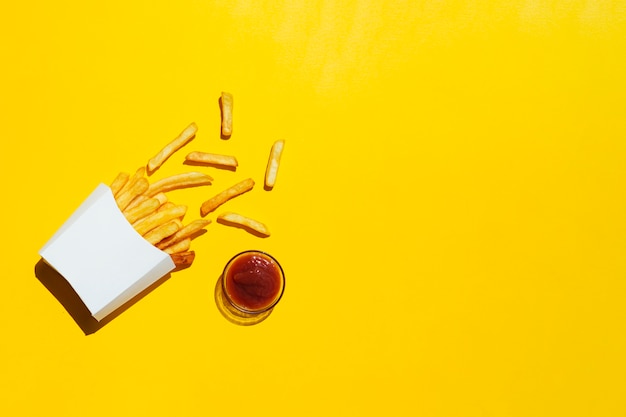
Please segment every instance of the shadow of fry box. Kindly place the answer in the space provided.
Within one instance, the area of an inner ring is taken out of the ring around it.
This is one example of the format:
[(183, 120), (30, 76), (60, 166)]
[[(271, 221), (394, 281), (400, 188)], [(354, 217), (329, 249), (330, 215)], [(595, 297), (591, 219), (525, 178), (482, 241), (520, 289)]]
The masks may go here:
[(101, 183), (40, 250), (39, 255), (68, 281), (96, 320), (101, 320), (155, 282), (173, 270), (175, 266), (169, 255), (153, 246), (137, 233), (120, 211), (109, 187)]

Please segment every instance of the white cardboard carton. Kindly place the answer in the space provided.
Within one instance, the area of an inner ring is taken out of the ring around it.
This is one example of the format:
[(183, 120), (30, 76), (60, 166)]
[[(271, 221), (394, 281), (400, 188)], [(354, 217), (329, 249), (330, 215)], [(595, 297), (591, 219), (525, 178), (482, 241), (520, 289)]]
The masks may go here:
[(76, 292), (96, 320), (101, 320), (129, 300), (175, 268), (174, 264), (169, 255), (153, 246), (137, 233), (124, 217), (117, 206), (110, 188), (101, 183), (44, 246), (39, 252), (40, 256), (66, 279)]

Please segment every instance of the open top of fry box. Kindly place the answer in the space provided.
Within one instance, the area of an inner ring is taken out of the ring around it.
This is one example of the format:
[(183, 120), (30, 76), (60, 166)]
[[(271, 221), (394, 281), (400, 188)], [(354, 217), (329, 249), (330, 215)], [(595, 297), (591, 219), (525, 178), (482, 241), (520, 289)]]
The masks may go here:
[(101, 320), (176, 267), (169, 255), (153, 246), (135, 231), (119, 210), (109, 187), (101, 183), (44, 246), (39, 252), (42, 258), (68, 281), (96, 320)]

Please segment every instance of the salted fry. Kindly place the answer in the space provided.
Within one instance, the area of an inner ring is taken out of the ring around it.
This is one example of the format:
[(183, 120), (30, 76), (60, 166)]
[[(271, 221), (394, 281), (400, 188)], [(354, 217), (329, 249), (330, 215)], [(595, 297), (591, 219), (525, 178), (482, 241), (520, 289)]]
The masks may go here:
[(158, 193), (152, 198), (156, 198), (159, 202), (161, 206), (162, 205), (168, 201), (168, 200), (167, 196), (163, 193)]
[(254, 181), (250, 178), (248, 178), (223, 191), (210, 199), (204, 202), (201, 207), (201, 214), (203, 217), (205, 216), (227, 201), (250, 190), (254, 187)]
[(171, 254), (188, 251), (190, 248), (191, 244), (191, 240), (189, 237), (178, 242), (164, 248), (163, 251), (169, 254)]
[(130, 177), (130, 175), (129, 174), (124, 172), (120, 172), (116, 177), (112, 183), (111, 182), (110, 189), (115, 197), (118, 193), (124, 186), (128, 181)]
[(182, 224), (179, 220), (176, 219), (168, 222), (162, 225), (155, 228), (143, 235), (144, 239), (153, 245), (155, 245), (162, 240), (174, 234), (181, 228)]
[(128, 222), (132, 224), (154, 212), (159, 208), (160, 204), (159, 200), (155, 198), (150, 198), (132, 208), (128, 208), (122, 212), (126, 218)]
[(193, 262), (195, 258), (195, 251), (188, 251), (184, 252), (172, 254), (170, 256), (177, 268), (185, 268), (190, 266)]
[(229, 224), (238, 225), (256, 232), (261, 235), (266, 237), (270, 236), (270, 232), (266, 225), (258, 221), (242, 215), (235, 213), (229, 212), (218, 215), (218, 219)]
[(188, 172), (186, 173), (176, 174), (162, 179), (151, 184), (145, 194), (150, 197), (154, 196), (157, 194), (162, 193), (176, 189), (198, 186), (210, 185), (213, 179), (212, 177), (206, 174), (198, 172)]
[(165, 248), (178, 242), (190, 237), (201, 230), (206, 226), (211, 223), (211, 220), (197, 219), (182, 228), (173, 235), (159, 243), (157, 247), (161, 249)]
[(171, 155), (195, 137), (198, 129), (196, 124), (192, 122), (189, 126), (186, 127), (183, 131), (152, 158), (148, 162), (147, 167), (149, 172), (151, 173), (158, 169)]
[(231, 93), (226, 92), (222, 92), (220, 102), (222, 119), (221, 126), (221, 133), (223, 137), (229, 137), (232, 135), (233, 125), (233, 97)]
[(179, 219), (185, 215), (187, 210), (187, 207), (183, 205), (178, 205), (163, 211), (154, 213), (134, 223), (133, 226), (139, 234), (144, 235), (151, 230), (174, 219)]
[(190, 153), (185, 157), (186, 161), (205, 164), (212, 165), (216, 165), (228, 167), (238, 167), (238, 162), (235, 156), (228, 155), (224, 155), (195, 151)]
[(276, 180), (277, 175), (284, 146), (285, 140), (278, 140), (273, 144), (266, 169), (265, 178), (265, 184), (266, 188), (270, 189), (274, 187)]
[(124, 211), (133, 199), (147, 190), (149, 186), (149, 181), (145, 178), (139, 178), (138, 180), (134, 181), (130, 188), (119, 195), (116, 199), (118, 206), (121, 211)]

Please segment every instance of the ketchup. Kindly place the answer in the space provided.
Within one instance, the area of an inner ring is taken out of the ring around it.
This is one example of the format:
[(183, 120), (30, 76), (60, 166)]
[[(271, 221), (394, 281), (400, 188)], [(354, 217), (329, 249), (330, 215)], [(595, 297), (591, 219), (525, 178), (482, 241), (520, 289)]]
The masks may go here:
[(282, 295), (284, 288), (284, 274), (278, 262), (268, 254), (258, 251), (246, 251), (232, 258), (225, 268), (223, 277), (224, 293), (235, 307), (243, 311), (256, 313), (268, 310), (276, 304)]

